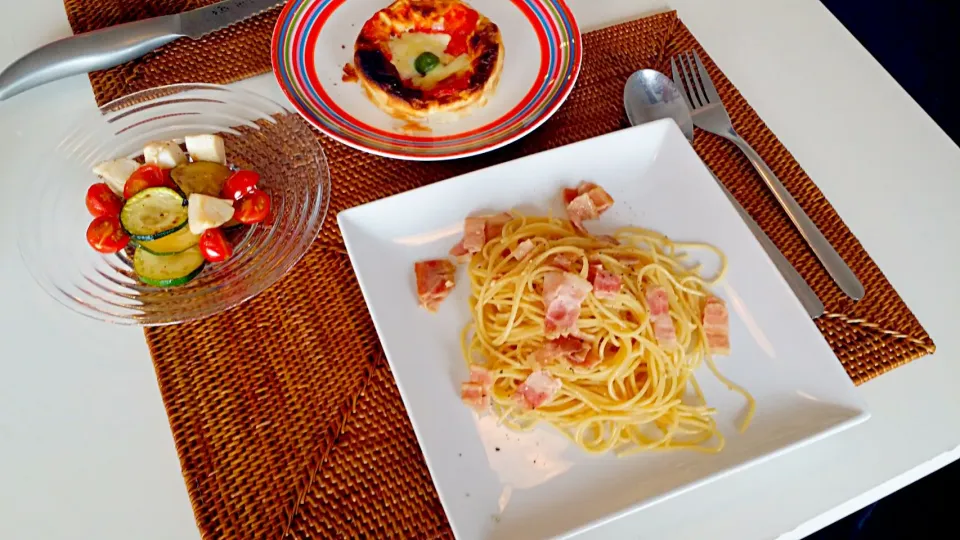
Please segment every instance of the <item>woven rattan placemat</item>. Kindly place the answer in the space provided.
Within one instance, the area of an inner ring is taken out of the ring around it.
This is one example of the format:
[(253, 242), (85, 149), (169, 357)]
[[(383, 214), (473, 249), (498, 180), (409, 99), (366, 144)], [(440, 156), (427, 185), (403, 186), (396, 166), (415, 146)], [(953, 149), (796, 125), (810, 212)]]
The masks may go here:
[[(521, 141), (479, 157), (440, 163), (393, 161), (355, 151), (318, 134), (330, 164), (333, 187), (330, 213), (316, 244), (282, 281), (244, 305), (204, 321), (145, 330), (200, 532), (207, 538), (452, 537), (345, 253), (334, 215), (343, 209), (509, 159), (606, 133), (627, 126), (621, 104), (623, 83), (632, 71), (646, 67), (668, 72), (668, 58), (680, 50), (698, 48), (739, 132), (754, 146), (863, 281), (867, 296), (857, 304), (844, 298), (814, 258), (743, 157), (733, 146), (710, 135), (698, 135), (696, 149), (821, 296), (829, 313), (816, 322), (852, 379), (858, 384), (934, 350), (931, 339), (822, 194), (707, 55), (674, 13), (666, 13), (585, 34), (581, 77), (567, 102), (549, 122)], [(276, 10), (198, 41), (180, 40), (127, 65), (90, 75), (97, 98), (102, 103), (136, 90), (173, 82), (228, 82), (269, 70), (268, 41)], [(65, 0), (69, 19), (76, 32), (204, 5), (209, 0)]]

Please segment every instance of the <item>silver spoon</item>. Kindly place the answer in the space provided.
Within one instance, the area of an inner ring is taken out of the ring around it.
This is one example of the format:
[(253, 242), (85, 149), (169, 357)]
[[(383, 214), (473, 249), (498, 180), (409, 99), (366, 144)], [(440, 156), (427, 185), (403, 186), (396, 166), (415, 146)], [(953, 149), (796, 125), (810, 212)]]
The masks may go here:
[[(630, 124), (634, 126), (660, 119), (673, 118), (687, 139), (692, 143), (694, 138), (693, 124), (690, 113), (680, 93), (671, 80), (663, 74), (653, 70), (644, 69), (633, 73), (627, 80), (624, 90), (624, 105)], [(713, 175), (718, 184), (779, 271), (812, 319), (824, 314), (824, 306), (816, 294), (770, 239), (715, 175)]]

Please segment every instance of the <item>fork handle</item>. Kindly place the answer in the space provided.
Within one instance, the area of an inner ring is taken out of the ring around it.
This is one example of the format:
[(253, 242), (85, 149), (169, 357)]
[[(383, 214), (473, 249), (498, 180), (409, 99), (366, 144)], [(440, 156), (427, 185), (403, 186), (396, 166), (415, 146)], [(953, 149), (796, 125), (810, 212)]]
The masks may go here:
[(722, 135), (741, 149), (778, 201), (781, 206), (831, 277), (845, 294), (855, 300), (860, 300), (865, 294), (864, 287), (855, 274), (833, 247), (755, 150), (732, 129), (729, 133)]

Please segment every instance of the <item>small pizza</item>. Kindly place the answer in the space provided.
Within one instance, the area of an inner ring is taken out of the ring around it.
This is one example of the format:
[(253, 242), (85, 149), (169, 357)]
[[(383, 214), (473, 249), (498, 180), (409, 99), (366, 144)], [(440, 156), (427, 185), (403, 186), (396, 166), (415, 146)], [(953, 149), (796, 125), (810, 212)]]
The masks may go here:
[(500, 32), (495, 24), (465, 3), (457, 0), (398, 0), (388, 7), (376, 13), (364, 25), (355, 44), (354, 62), (358, 81), (376, 105), (394, 117), (409, 119), (443, 119), (442, 113), (454, 113), (453, 118), (462, 116), (475, 106), (483, 105), (495, 89), (502, 69), (504, 52)]

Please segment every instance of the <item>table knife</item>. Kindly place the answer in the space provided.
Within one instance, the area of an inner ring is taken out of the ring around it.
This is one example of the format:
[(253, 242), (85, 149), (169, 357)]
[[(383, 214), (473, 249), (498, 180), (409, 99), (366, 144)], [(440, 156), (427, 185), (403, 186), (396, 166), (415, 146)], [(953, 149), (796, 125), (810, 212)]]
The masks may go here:
[(815, 319), (823, 315), (825, 309), (823, 303), (805, 280), (733, 195), (712, 171), (707, 167), (711, 174), (740, 216), (781, 274), (784, 279), (799, 300), (810, 317)]
[(140, 57), (161, 46), (182, 37), (197, 39), (208, 33), (221, 29), (283, 3), (286, 0), (225, 0), (214, 4), (182, 13), (122, 24), (62, 39), (39, 48), (18, 59), (0, 73), (0, 101), (4, 100), (34, 87), (68, 76), (109, 68)]

